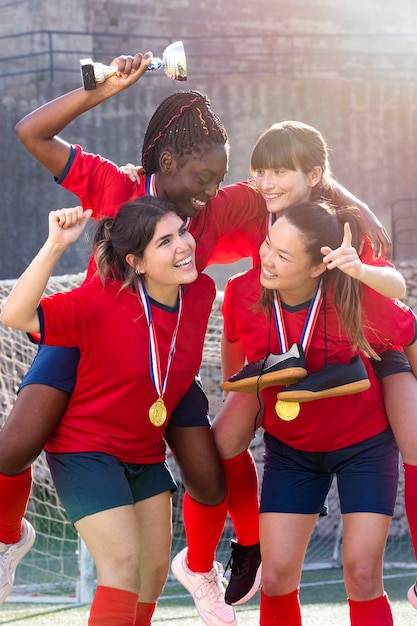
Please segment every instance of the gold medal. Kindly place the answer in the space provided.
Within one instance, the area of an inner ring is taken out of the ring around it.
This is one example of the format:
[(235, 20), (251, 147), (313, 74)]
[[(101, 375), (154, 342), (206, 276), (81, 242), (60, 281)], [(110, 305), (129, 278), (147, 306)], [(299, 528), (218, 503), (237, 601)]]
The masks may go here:
[(295, 419), (298, 415), (300, 411), (300, 404), (297, 402), (291, 402), (280, 400), (278, 400), (275, 406), (276, 413), (282, 420), (287, 421), (291, 421)]
[(149, 417), (150, 421), (153, 425), (158, 427), (163, 425), (166, 419), (167, 415), (167, 411), (166, 407), (162, 398), (158, 398), (152, 405), (149, 410)]

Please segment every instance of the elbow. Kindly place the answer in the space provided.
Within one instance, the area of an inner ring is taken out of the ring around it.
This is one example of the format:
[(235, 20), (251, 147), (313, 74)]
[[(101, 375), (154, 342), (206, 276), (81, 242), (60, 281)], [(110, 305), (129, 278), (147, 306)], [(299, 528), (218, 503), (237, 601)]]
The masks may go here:
[(4, 308), (1, 315), (1, 323), (5, 326), (12, 327), (12, 322), (6, 308)]
[(26, 131), (26, 127), (25, 118), (24, 118), (18, 122), (15, 127), (15, 132), (18, 138), (23, 145), (26, 146), (28, 141), (30, 140), (30, 135), (31, 134)]
[(19, 139), (21, 140), (21, 137), (23, 133), (22, 129), (24, 126), (24, 122), (25, 121), (21, 120), (15, 125), (15, 132)]
[(26, 323), (19, 311), (14, 308), (8, 306), (7, 302), (3, 309), (1, 316), (1, 322), (3, 325), (17, 330), (26, 331), (33, 330), (30, 328), (30, 324)]
[(403, 278), (403, 280), (399, 282), (398, 289), (398, 295), (394, 297), (396, 297), (398, 299), (403, 299), (406, 297), (407, 293), (407, 286), (405, 281)]
[(31, 145), (34, 140), (34, 130), (29, 122), (26, 118), (21, 119), (15, 126), (15, 132), (18, 138), (28, 151), (30, 151)]

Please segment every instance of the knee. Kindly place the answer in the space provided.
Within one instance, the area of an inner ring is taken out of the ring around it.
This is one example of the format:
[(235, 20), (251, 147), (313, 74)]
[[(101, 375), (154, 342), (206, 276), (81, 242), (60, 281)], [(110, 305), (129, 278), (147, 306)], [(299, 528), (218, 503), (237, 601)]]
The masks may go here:
[(184, 483), (185, 488), (190, 496), (195, 500), (201, 504), (209, 506), (214, 506), (220, 504), (225, 498), (227, 494), (227, 489), (225, 477), (222, 471), (217, 473), (209, 473), (204, 476), (201, 476), (200, 480), (195, 479)]
[(15, 447), (12, 441), (6, 442), (6, 436), (2, 437), (3, 430), (0, 433), (0, 473), (5, 475), (12, 476), (17, 475), (21, 473), (31, 466), (31, 465), (36, 459), (38, 455), (29, 455), (25, 453), (21, 446)]
[(144, 568), (141, 568), (140, 575), (140, 590), (139, 592), (141, 601), (149, 603), (157, 601), (163, 590), (169, 573), (169, 558), (146, 564)]
[(132, 546), (132, 550), (123, 550), (122, 548), (117, 552), (109, 552), (104, 559), (99, 558), (96, 562), (99, 584), (107, 586), (125, 589), (129, 589), (136, 593), (139, 593), (140, 581), (140, 556), (137, 550)]
[(344, 575), (348, 596), (357, 601), (365, 601), (381, 595), (382, 591), (382, 584), (381, 567), (379, 563), (377, 567), (370, 562), (364, 561), (359, 562), (349, 565), (344, 564)]
[(299, 577), (296, 572), (291, 572), (290, 567), (286, 568), (276, 568), (278, 567), (271, 568), (263, 562), (262, 569), (262, 575), (261, 584), (264, 594), (268, 596), (277, 596), (286, 595), (298, 588)]

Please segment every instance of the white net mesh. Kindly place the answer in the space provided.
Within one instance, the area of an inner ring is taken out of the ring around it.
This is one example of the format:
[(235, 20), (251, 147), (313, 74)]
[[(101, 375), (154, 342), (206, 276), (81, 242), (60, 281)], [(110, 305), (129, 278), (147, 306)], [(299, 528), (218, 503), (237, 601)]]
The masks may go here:
[[(14, 598), (44, 595), (77, 600), (79, 574), (78, 537), (56, 495), (46, 462), (42, 456), (33, 465), (34, 482), (27, 517), (36, 529), (37, 539), (34, 546), (18, 567), (13, 594)], [(36, 352), (36, 346), (31, 344), (24, 333), (1, 326), (0, 339), (0, 395), (1, 403), (0, 426), (4, 423), (12, 407), (19, 383), (29, 367)], [(329, 498), (329, 515), (318, 521), (307, 553), (306, 567), (332, 567), (341, 565), (340, 549), (341, 541), (340, 510), (336, 488), (333, 484)], [(221, 310), (222, 292), (219, 292), (210, 320), (205, 344), (201, 374), (204, 388), (209, 398), (211, 416), (215, 415), (221, 405), (221, 394), (220, 341), (222, 326)], [(386, 564), (415, 564), (403, 502), (403, 478), (401, 474), (396, 512), (391, 528), (386, 557)], [(172, 550), (173, 556), (185, 545), (181, 509), (183, 490), (181, 485), (174, 497), (174, 517), (173, 521), (174, 539)], [(83, 280), (82, 274), (54, 277), (49, 282), (47, 293), (70, 290)], [(233, 534), (231, 524), (227, 523), (217, 557), (225, 566), (229, 555), (229, 541)], [(262, 473), (262, 431), (260, 431), (251, 446), (261, 477)], [(12, 288), (14, 281), (0, 281), (0, 307)], [(179, 478), (174, 462), (170, 459), (175, 474)]]

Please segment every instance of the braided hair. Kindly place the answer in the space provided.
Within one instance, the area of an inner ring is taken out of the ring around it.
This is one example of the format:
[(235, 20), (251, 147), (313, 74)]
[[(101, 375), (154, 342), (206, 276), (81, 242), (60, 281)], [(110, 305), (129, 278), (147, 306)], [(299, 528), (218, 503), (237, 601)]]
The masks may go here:
[(228, 151), (228, 137), (224, 126), (219, 118), (211, 108), (211, 104), (207, 97), (197, 90), (175, 92), (162, 101), (151, 118), (146, 131), (142, 148), (142, 165), (147, 176), (154, 173), (159, 169), (159, 157), (164, 149), (169, 149), (177, 158), (197, 152), (201, 152), (214, 145), (224, 145)]

